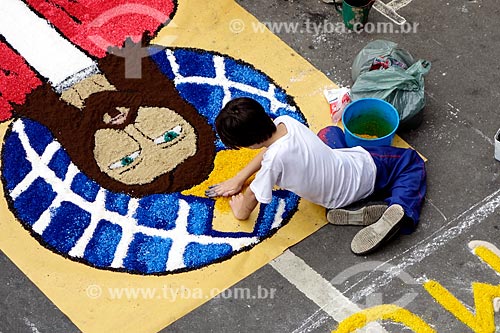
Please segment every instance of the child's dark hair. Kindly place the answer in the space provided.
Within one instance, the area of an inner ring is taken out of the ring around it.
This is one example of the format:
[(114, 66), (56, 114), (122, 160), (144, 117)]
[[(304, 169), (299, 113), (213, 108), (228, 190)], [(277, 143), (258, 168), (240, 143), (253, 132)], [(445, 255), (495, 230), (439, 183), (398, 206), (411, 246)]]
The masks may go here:
[(234, 99), (228, 102), (220, 112), (215, 121), (216, 130), (222, 142), (229, 148), (238, 149), (242, 147), (248, 147), (252, 145), (261, 143), (270, 138), (276, 130), (275, 124), (266, 112), (261, 104), (250, 98), (243, 97)]

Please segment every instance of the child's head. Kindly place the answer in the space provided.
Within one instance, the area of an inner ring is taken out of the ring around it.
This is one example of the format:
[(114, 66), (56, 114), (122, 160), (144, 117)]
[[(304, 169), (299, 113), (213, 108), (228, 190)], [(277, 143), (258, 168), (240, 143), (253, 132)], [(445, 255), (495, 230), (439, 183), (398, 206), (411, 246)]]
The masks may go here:
[(276, 130), (275, 124), (265, 111), (262, 105), (253, 99), (244, 97), (234, 99), (227, 103), (220, 112), (215, 121), (216, 130), (223, 143), (228, 147), (237, 149), (241, 147), (249, 147), (253, 145), (262, 143), (271, 137)]

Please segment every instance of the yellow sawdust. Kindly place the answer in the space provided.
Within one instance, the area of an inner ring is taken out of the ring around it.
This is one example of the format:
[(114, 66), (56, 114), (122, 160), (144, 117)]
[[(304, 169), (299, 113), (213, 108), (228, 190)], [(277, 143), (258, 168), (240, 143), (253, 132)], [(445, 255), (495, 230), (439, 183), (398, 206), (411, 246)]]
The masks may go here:
[(475, 311), (471, 311), (459, 300), (438, 282), (432, 280), (427, 282), (423, 285), (426, 290), (441, 306), (452, 314), (456, 318), (469, 327), (475, 332), (495, 332), (495, 313), (493, 307), (493, 299), (500, 297), (500, 286), (476, 282), (472, 282), (472, 288), (474, 299)]
[(403, 324), (407, 327), (418, 333), (435, 333), (437, 332), (418, 316), (403, 308), (390, 304), (385, 304), (365, 309), (347, 318), (340, 323), (336, 330), (331, 333), (347, 333), (354, 332), (359, 329), (364, 327), (367, 324), (379, 320), (387, 320)]
[(377, 139), (378, 137), (379, 136), (367, 134), (358, 134), (356, 133), (355, 135), (362, 138), (367, 139)]
[[(184, 195), (192, 195), (201, 197), (205, 197), (205, 192), (209, 186), (222, 182), (234, 176), (254, 158), (258, 154), (259, 150), (245, 149), (238, 150), (227, 150), (218, 152), (214, 162), (214, 167), (207, 180), (185, 191), (181, 192)], [(215, 210), (224, 213), (230, 212), (230, 208), (229, 203), (230, 197), (217, 197), (215, 203)], [(253, 176), (245, 183), (244, 188), (248, 186), (253, 179)]]
[(493, 251), (484, 246), (478, 246), (474, 251), (475, 254), (485, 262), (493, 269), (498, 273), (500, 273), (500, 257), (496, 255)]

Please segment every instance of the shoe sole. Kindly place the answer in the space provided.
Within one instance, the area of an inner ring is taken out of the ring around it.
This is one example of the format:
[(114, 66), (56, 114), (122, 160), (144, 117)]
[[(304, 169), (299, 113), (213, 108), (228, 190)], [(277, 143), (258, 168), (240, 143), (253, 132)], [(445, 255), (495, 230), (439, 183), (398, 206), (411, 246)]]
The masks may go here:
[(387, 205), (370, 205), (357, 210), (337, 209), (328, 210), (327, 217), (328, 222), (334, 225), (354, 225), (367, 226), (372, 224), (379, 220), (383, 214), (387, 209)]
[(399, 230), (398, 222), (400, 222), (404, 215), (404, 209), (399, 205), (391, 205), (383, 214), (381, 218), (375, 223), (359, 231), (354, 237), (351, 243), (351, 249), (354, 254), (361, 255), (366, 254), (375, 250), (386, 240), (387, 240), (396, 234)]

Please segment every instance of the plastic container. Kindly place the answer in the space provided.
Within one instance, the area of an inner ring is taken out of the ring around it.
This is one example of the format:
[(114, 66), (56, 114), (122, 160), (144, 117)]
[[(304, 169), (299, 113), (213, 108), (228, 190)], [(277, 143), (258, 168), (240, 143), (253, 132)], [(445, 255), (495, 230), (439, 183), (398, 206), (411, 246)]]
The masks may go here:
[(367, 22), (370, 10), (375, 1), (376, 0), (343, 0), (341, 4), (334, 2), (336, 10), (342, 15), (343, 21), (346, 27), (357, 32), (362, 29)]
[(399, 114), (397, 110), (389, 103), (381, 99), (371, 98), (363, 98), (350, 103), (345, 109), (342, 118), (346, 142), (349, 147), (360, 146), (389, 146), (391, 145), (400, 121)]

